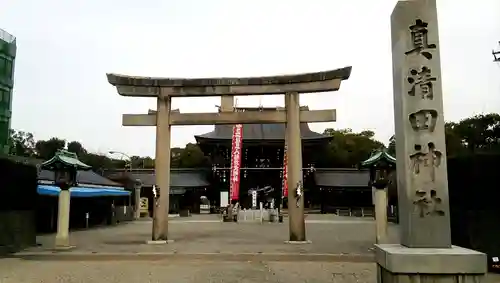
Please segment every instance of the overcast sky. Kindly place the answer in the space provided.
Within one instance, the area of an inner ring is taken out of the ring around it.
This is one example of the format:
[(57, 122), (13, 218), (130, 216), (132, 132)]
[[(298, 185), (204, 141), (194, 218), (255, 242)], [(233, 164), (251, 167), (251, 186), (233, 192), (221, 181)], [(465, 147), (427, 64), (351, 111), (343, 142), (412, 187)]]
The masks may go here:
[[(16, 62), (12, 128), (32, 132), (37, 140), (55, 137), (80, 141), (88, 150), (104, 153), (112, 149), (134, 155), (154, 155), (154, 128), (121, 127), (121, 113), (144, 113), (156, 107), (154, 99), (120, 97), (106, 79), (107, 72), (144, 76), (184, 77), (257, 76), (320, 71), (353, 66), (350, 79), (343, 82), (339, 92), (301, 95), (301, 104), (314, 109), (337, 108), (337, 123), (310, 124), (312, 129), (321, 132), (325, 127), (351, 128), (355, 131), (374, 130), (377, 138), (386, 144), (393, 131), (392, 70), (390, 42), (390, 15), (397, 0), (251, 0), (147, 0), (91, 0), (81, 1), (47, 0), (0, 0), (0, 26), (17, 37), (18, 50)], [(492, 62), (492, 49), (497, 48), (500, 37), (500, 0), (438, 0), (438, 5), (445, 114), (445, 120), (455, 120), (485, 112), (500, 112), (500, 66)], [(214, 112), (220, 98), (175, 99), (172, 106), (184, 112)], [(172, 147), (195, 141), (193, 135), (211, 131), (213, 126), (173, 127)], [(283, 96), (238, 97), (238, 106), (284, 106)]]

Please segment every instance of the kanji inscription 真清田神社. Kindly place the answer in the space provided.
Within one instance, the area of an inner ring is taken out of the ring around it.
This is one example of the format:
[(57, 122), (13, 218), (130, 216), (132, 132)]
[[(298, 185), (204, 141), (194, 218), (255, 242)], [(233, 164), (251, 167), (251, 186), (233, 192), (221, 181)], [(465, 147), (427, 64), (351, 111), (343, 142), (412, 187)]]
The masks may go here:
[(427, 189), (422, 189), (416, 191), (414, 203), (416, 207), (416, 211), (421, 218), (428, 216), (444, 216), (445, 212), (439, 207), (442, 202), (442, 199), (438, 197), (435, 189), (425, 190)]
[(409, 115), (409, 121), (414, 131), (417, 132), (422, 131), (431, 133), (435, 130), (436, 122), (438, 117), (438, 113), (436, 110), (428, 109), (422, 109)]
[[(440, 204), (441, 200), (435, 187), (436, 175), (435, 169), (441, 164), (442, 153), (436, 147), (432, 140), (426, 143), (426, 149), (423, 148), (421, 144), (414, 144), (415, 152), (409, 156), (413, 173), (411, 178), (415, 178), (414, 182), (417, 186), (413, 203), (416, 207), (416, 211), (421, 217), (433, 215), (441, 216), (445, 214), (444, 211), (434, 209), (436, 204)], [(411, 88), (407, 91), (408, 95), (414, 99), (434, 100), (434, 84), (437, 80), (437, 76), (433, 76), (431, 68), (425, 65), (410, 66), (408, 72), (407, 81)], [(409, 28), (411, 35), (411, 41), (412, 49), (405, 52), (406, 56), (424, 56), (427, 62), (433, 59), (431, 51), (437, 48), (437, 44), (432, 44), (428, 42), (428, 23), (418, 19)], [(435, 109), (421, 109), (409, 114), (408, 118), (415, 135), (425, 134), (428, 138), (434, 131), (439, 114)], [(421, 138), (416, 137), (418, 141)]]
[(410, 82), (411, 88), (408, 92), (409, 95), (413, 97), (417, 96), (423, 99), (427, 99), (432, 100), (434, 96), (433, 89), (433, 83), (438, 79), (432, 76), (431, 69), (428, 67), (424, 66), (419, 69), (421, 70), (414, 69), (410, 69), (409, 74), (407, 78), (408, 84)]
[(425, 57), (426, 59), (431, 60), (432, 58), (432, 53), (428, 50), (437, 48), (436, 44), (428, 44), (428, 32), (427, 28), (428, 24), (419, 19), (417, 19), (414, 25), (410, 26), (409, 28), (411, 32), (411, 36), (413, 48), (404, 54), (408, 55), (417, 53)]

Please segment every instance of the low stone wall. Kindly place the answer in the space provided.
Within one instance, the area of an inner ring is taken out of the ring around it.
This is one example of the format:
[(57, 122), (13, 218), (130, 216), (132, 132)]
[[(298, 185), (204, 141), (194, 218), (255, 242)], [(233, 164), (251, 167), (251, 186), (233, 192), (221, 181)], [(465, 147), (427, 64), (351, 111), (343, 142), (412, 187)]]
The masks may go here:
[(133, 221), (134, 219), (134, 211), (133, 206), (115, 206), (115, 214), (114, 212), (115, 223), (120, 222)]
[(238, 214), (238, 221), (245, 222), (245, 221), (252, 222), (258, 222), (262, 221), (264, 222), (268, 222), (270, 221), (272, 216), (274, 215), (275, 216), (273, 220), (273, 221), (277, 222), (278, 220), (278, 210), (276, 209), (265, 209), (261, 211), (257, 209), (252, 209), (248, 210), (244, 209), (245, 210), (240, 210)]

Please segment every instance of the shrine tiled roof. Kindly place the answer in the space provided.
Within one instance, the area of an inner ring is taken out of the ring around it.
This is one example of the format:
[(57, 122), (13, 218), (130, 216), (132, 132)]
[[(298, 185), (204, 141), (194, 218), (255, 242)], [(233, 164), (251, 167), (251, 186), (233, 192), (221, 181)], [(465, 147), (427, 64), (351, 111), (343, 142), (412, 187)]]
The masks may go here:
[(392, 156), (391, 156), (385, 149), (381, 150), (374, 151), (368, 159), (362, 162), (361, 166), (368, 167), (374, 165), (375, 165), (380, 162), (386, 162), (394, 164), (396, 163), (396, 158)]
[[(80, 170), (77, 174), (77, 182), (81, 184), (85, 184), (96, 185), (117, 187), (122, 185), (116, 182), (114, 182), (102, 176), (95, 172), (89, 170), (85, 171)], [(54, 172), (47, 170), (40, 170), (38, 177), (39, 181), (54, 181)]]
[[(201, 171), (193, 170), (171, 170), (170, 177), (170, 187), (187, 188), (206, 187), (210, 186), (210, 184), (205, 177)], [(144, 187), (145, 186), (152, 186), (156, 184), (154, 171), (133, 171), (130, 176), (131, 179), (140, 179)]]
[[(285, 124), (245, 124), (243, 127), (243, 140), (285, 140)], [(219, 139), (221, 140), (232, 139), (233, 127), (232, 125), (216, 125), (214, 131), (199, 135), (194, 137), (198, 140), (201, 139)], [(306, 140), (317, 139), (327, 139), (330, 137), (311, 131), (306, 123), (301, 123), (301, 138)]]
[[(265, 140), (283, 140), (284, 142), (286, 129), (285, 124), (243, 124), (243, 141), (247, 141), (252, 140), (252, 141)], [(233, 125), (216, 125), (213, 131), (200, 135), (195, 136), (197, 141), (204, 140), (232, 140)], [(301, 139), (306, 140), (330, 139), (330, 137), (313, 131), (310, 129), (307, 123), (301, 123), (300, 127), (301, 129)], [(272, 108), (240, 108), (236, 107), (236, 111), (254, 111), (258, 112), (260, 110), (278, 110), (276, 107)], [(308, 106), (301, 106), (302, 110), (308, 110)]]

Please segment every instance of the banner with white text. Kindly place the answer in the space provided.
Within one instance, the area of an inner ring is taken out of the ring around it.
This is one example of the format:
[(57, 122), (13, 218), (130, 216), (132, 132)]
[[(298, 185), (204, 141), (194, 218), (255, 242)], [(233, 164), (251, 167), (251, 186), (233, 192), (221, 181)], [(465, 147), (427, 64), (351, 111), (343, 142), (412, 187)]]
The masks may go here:
[(232, 145), (231, 156), (231, 161), (230, 184), (230, 194), (231, 200), (239, 200), (240, 171), (241, 167), (242, 137), (243, 139), (243, 126), (240, 124), (238, 124), (233, 127)]
[(284, 150), (283, 169), (283, 197), (288, 197), (288, 191), (287, 172), (287, 151), (287, 147), (286, 144)]

